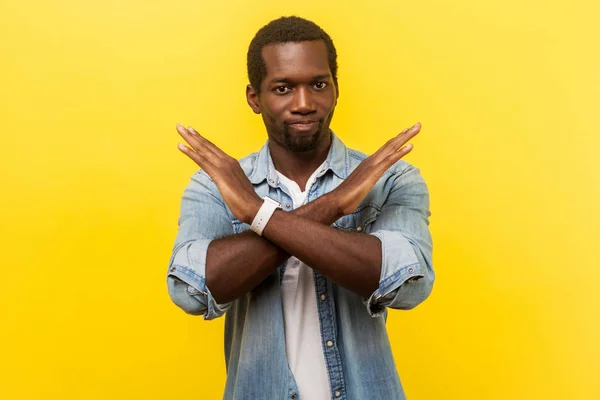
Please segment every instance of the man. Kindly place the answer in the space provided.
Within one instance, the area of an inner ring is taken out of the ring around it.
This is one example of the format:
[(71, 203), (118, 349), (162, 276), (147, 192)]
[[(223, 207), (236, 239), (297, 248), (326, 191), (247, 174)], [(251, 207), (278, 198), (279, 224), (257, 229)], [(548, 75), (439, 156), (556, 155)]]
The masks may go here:
[(189, 146), (179, 144), (179, 149), (201, 167), (183, 193), (178, 232), (168, 272), (168, 289), (173, 302), (188, 313), (211, 319), (225, 315), (226, 399), (342, 399), (355, 400), (404, 398), (385, 328), (386, 308), (410, 309), (424, 301), (431, 291), (434, 278), (432, 267), (432, 240), (428, 229), (429, 199), (427, 188), (417, 169), (400, 159), (413, 148), (406, 142), (420, 131), (419, 123), (397, 135), (370, 157), (345, 147), (329, 128), (339, 94), (336, 50), (329, 36), (314, 23), (297, 17), (285, 17), (271, 22), (259, 30), (249, 46), (247, 100), (252, 110), (262, 116), (269, 137), (263, 149), (237, 162), (193, 129), (177, 125), (177, 130)]

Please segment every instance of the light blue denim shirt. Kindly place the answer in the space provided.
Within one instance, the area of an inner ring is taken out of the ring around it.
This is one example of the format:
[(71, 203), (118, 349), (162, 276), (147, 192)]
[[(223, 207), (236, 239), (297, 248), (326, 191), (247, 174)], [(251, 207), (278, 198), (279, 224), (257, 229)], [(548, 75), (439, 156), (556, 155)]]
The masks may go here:
[[(431, 292), (434, 279), (432, 264), (432, 241), (429, 229), (429, 197), (427, 187), (417, 168), (401, 160), (384, 174), (357, 209), (334, 223), (334, 228), (376, 236), (382, 242), (382, 267), (378, 289), (367, 299), (338, 285), (315, 271), (315, 285), (323, 351), (328, 372), (332, 399), (362, 400), (405, 399), (391, 350), (385, 325), (388, 308), (411, 309), (426, 299)], [(194, 174), (183, 194), (179, 227), (167, 274), (168, 291), (174, 303), (189, 314), (201, 315), (208, 320), (225, 315), (225, 352), (227, 375), (224, 399), (257, 400), (303, 399), (287, 364), (282, 305), (281, 281), (285, 266), (285, 262), (252, 291), (230, 303), (217, 304), (206, 285), (205, 268), (207, 250), (212, 240), (248, 230), (250, 226), (239, 221), (226, 206), (215, 184), (205, 172), (201, 170)], [(283, 204), (283, 210), (292, 210), (293, 202), (288, 190), (279, 180), (266, 144), (261, 150), (242, 159), (240, 164), (260, 197), (268, 196)], [(309, 192), (307, 201), (311, 201), (336, 188), (367, 155), (348, 148), (332, 133), (332, 143), (325, 165)]]

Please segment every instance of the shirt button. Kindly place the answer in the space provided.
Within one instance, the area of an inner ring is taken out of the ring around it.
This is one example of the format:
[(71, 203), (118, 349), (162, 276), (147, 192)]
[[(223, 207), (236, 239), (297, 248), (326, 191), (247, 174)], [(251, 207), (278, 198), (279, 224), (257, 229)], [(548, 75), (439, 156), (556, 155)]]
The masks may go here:
[(414, 269), (413, 268), (409, 268), (408, 271), (409, 273), (413, 273), (414, 271)]
[(288, 210), (291, 206), (290, 204), (286, 204), (285, 206)]
[(329, 348), (333, 347), (333, 342), (331, 341), (327, 341), (327, 343), (326, 343), (328, 347), (331, 347)]
[(172, 272), (176, 271), (176, 268), (174, 267), (173, 266), (170, 270), (170, 272)]
[(325, 296), (327, 295), (322, 294), (320, 297), (321, 300), (324, 301), (325, 301), (327, 297)]
[(359, 225), (356, 229), (357, 232), (361, 232), (363, 228), (360, 226)]
[(292, 399), (296, 399), (297, 396), (296, 393), (293, 393), (291, 396)]
[(334, 394), (336, 398), (339, 398), (341, 396), (341, 392), (340, 391), (336, 391)]

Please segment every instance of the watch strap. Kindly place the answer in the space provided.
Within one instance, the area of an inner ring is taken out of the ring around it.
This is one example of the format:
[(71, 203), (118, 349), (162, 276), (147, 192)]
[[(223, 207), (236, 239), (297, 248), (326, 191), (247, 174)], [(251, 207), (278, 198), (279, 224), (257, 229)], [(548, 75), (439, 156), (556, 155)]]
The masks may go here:
[(262, 232), (275, 211), (279, 208), (281, 208), (280, 203), (274, 200), (267, 196), (263, 198), (264, 201), (258, 212), (253, 220), (250, 229), (262, 237)]

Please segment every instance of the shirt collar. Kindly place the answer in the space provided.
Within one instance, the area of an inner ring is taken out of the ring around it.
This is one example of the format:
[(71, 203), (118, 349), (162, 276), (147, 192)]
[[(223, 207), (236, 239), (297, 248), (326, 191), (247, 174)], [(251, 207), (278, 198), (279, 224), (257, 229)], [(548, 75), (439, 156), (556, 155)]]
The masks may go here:
[[(317, 178), (321, 176), (329, 170), (342, 179), (346, 179), (348, 175), (348, 152), (346, 147), (340, 139), (331, 130), (331, 144), (328, 155), (323, 166), (322, 171), (317, 174)], [(269, 151), (268, 140), (258, 153), (253, 170), (249, 176), (251, 183), (256, 185), (266, 180), (270, 186), (277, 187), (279, 180)]]

